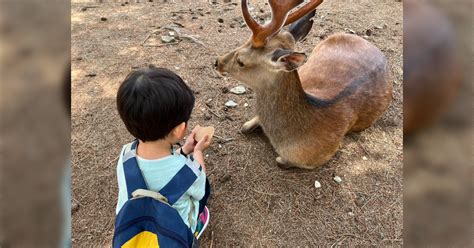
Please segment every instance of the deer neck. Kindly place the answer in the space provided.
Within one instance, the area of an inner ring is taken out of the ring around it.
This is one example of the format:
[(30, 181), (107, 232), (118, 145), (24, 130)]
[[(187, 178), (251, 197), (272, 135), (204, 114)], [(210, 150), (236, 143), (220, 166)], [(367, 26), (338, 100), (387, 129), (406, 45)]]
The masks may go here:
[[(308, 111), (314, 111), (313, 110), (308, 102), (306, 94), (301, 84), (298, 73), (295, 69), (293, 72), (281, 72), (277, 74), (272, 83), (267, 84), (256, 92), (257, 96), (257, 113), (263, 122), (278, 122), (284, 125), (292, 125), (296, 122), (299, 122), (300, 124), (308, 122)], [(311, 120), (314, 121), (314, 116), (313, 114)]]

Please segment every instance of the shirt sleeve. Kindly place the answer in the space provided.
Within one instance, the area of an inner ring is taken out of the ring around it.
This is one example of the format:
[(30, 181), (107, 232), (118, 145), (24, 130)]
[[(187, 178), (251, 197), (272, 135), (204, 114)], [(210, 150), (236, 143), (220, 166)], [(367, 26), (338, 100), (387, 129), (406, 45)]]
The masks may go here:
[(123, 167), (123, 161), (122, 159), (124, 150), (126, 146), (124, 146), (121, 151), (118, 162), (117, 163), (117, 176), (118, 188), (119, 192), (118, 193), (118, 197), (116, 209), (116, 214), (118, 214), (120, 210), (128, 199), (128, 196), (126, 184)]
[(203, 198), (205, 194), (206, 176), (205, 172), (202, 170), (202, 166), (191, 156), (193, 155), (189, 155), (186, 163), (190, 166), (191, 166), (197, 169), (198, 173), (197, 174), (197, 178), (196, 180), (188, 190), (186, 193), (192, 197), (193, 199), (198, 201), (202, 199)]

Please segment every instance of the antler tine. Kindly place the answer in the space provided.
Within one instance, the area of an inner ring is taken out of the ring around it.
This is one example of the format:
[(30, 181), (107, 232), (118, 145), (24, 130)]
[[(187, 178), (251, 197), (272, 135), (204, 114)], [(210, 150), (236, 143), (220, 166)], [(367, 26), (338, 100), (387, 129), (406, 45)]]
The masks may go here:
[(323, 1), (324, 0), (311, 0), (310, 2), (294, 12), (290, 14), (286, 20), (284, 26), (288, 25), (296, 21), (308, 13), (313, 10), (320, 5)]
[(241, 4), (242, 6), (242, 11), (245, 21), (253, 33), (252, 38), (252, 43), (253, 47), (257, 48), (261, 47), (265, 45), (266, 38), (272, 35), (280, 30), (284, 25), (289, 11), (299, 5), (304, 0), (269, 0), (272, 12), (272, 18), (271, 22), (263, 26), (257, 23), (251, 16), (248, 9), (247, 0), (242, 0)]

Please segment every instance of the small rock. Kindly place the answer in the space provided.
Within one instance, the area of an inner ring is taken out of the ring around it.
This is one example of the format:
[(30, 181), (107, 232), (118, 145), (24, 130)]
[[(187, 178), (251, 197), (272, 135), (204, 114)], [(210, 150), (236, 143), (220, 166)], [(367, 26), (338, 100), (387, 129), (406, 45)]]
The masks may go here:
[(235, 24), (233, 23), (232, 23), (228, 26), (231, 28), (235, 28)]
[(356, 215), (352, 212), (348, 212), (348, 215), (350, 216), (354, 216)]
[(206, 113), (204, 113), (203, 118), (205, 120), (210, 120), (212, 117), (210, 114)]
[(175, 36), (175, 32), (174, 31), (170, 31), (169, 33), (168, 31), (169, 36)]
[(90, 73), (85, 75), (87, 77), (94, 77), (98, 74), (94, 73)]
[(161, 41), (164, 43), (172, 43), (176, 41), (175, 37), (166, 35), (162, 36), (161, 37)]
[(220, 182), (223, 183), (228, 181), (231, 180), (231, 175), (228, 174), (224, 176), (219, 179)]
[(238, 106), (238, 105), (235, 101), (231, 100), (230, 100), (226, 102), (225, 105), (227, 107), (233, 108), (234, 107)]
[(242, 28), (247, 26), (245, 22), (241, 22), (240, 28), (241, 27)]
[(364, 194), (358, 193), (357, 194), (357, 198), (355, 200), (355, 204), (360, 207), (364, 205), (366, 201), (366, 196)]
[(241, 95), (245, 93), (246, 91), (245, 87), (243, 86), (239, 86), (235, 87), (231, 89), (230, 88), (230, 92), (235, 94), (237, 95)]
[(372, 30), (371, 29), (367, 29), (366, 31), (366, 35), (369, 36), (373, 35), (372, 34)]
[(335, 176), (333, 179), (334, 181), (338, 183), (342, 183), (342, 178), (338, 176)]
[(354, 30), (350, 29), (348, 29), (348, 32), (352, 34), (356, 34), (356, 32)]
[(205, 157), (208, 158), (209, 156), (209, 154), (206, 154)]
[(105, 17), (101, 17), (101, 19), (99, 20), (103, 21), (107, 21), (107, 18)]
[(248, 107), (250, 105), (248, 103), (244, 103), (244, 107)]
[(125, 6), (124, 2), (123, 4), (122, 2), (121, 6)]
[(219, 18), (217, 19), (219, 23), (224, 23), (224, 19), (223, 18)]
[(365, 156), (363, 156), (362, 158), (363, 160), (367, 160), (369, 159)]
[(229, 3), (233, 0), (226, 0), (222, 1), (225, 3)]
[(211, 0), (211, 4), (217, 4), (217, 0)]
[(195, 16), (192, 16), (192, 20), (195, 20), (199, 18)]
[(226, 87), (222, 87), (221, 90), (221, 92), (225, 94), (229, 92), (229, 89)]
[(81, 7), (81, 11), (87, 11), (88, 8), (87, 7), (83, 7), (82, 9)]
[(314, 184), (315, 188), (321, 188), (321, 183), (319, 181), (315, 180)]
[(369, 39), (370, 37), (366, 35), (364, 35), (363, 38), (365, 39)]
[(177, 66), (173, 67), (177, 70), (179, 70), (181, 68)]
[(74, 200), (72, 202), (71, 208), (71, 212), (74, 213), (78, 211), (80, 207), (79, 203)]

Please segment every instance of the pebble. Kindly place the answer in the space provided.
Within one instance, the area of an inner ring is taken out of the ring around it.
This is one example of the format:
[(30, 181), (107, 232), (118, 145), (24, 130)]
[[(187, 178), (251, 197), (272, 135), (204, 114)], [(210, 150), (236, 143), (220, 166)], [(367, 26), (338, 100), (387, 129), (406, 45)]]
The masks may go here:
[(365, 156), (363, 156), (362, 158), (363, 160), (367, 160), (369, 159)]
[(366, 199), (365, 195), (359, 193), (358, 192), (357, 197), (355, 200), (355, 204), (360, 207), (364, 205), (366, 201)]
[(219, 23), (224, 23), (224, 19), (223, 18), (219, 18), (217, 19)]
[(101, 17), (101, 21), (107, 21), (107, 18), (105, 17)]
[(248, 107), (250, 105), (248, 103), (244, 103), (244, 107)]
[(175, 39), (176, 38), (171, 36), (165, 35), (163, 36), (161, 36), (161, 41), (164, 43), (172, 43), (176, 41)]
[(338, 183), (342, 183), (342, 178), (338, 176), (335, 176), (333, 179), (334, 181)]
[(227, 101), (225, 104), (225, 106), (230, 107), (232, 108), (237, 106), (238, 105), (235, 101), (231, 100)]
[(243, 86), (238, 86), (236, 87), (235, 87), (231, 89), (230, 88), (230, 92), (235, 94), (238, 95), (244, 94), (246, 91), (245, 87)]
[(314, 184), (315, 188), (321, 188), (321, 183), (319, 181), (315, 180)]

